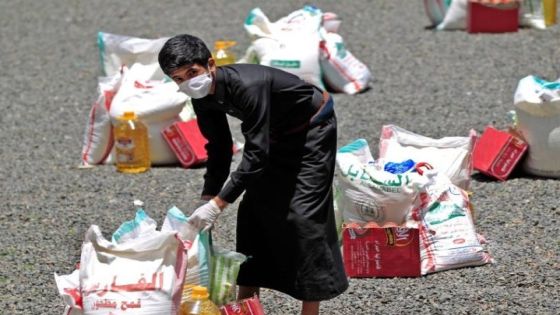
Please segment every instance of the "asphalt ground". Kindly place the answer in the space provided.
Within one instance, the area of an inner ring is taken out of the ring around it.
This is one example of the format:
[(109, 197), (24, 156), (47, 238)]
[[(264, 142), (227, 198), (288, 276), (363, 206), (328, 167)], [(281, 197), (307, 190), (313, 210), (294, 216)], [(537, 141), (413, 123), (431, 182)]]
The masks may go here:
[[(240, 56), (251, 41), (243, 29), (243, 22), (250, 9), (259, 6), (273, 21), (301, 7), (305, 1), (30, 1), (4, 1), (0, 2), (0, 102), (2, 111), (0, 122), (0, 314), (61, 314), (64, 306), (55, 286), (53, 273), (69, 274), (78, 260), (84, 233), (91, 224), (98, 224), (107, 237), (123, 222), (133, 216), (132, 200), (142, 199), (150, 216), (161, 222), (167, 209), (175, 205), (190, 212), (197, 202), (202, 183), (203, 168), (185, 170), (179, 167), (154, 167), (148, 172), (132, 176), (117, 173), (113, 166), (77, 169), (86, 119), (96, 93), (96, 80), (100, 73), (96, 36), (98, 31), (148, 38), (155, 38), (187, 32), (199, 36), (208, 43), (222, 38), (239, 41), (234, 50)], [(481, 132), (488, 123), (503, 129), (507, 124), (506, 112), (513, 109), (513, 94), (520, 79), (532, 73), (552, 81), (560, 77), (560, 26), (546, 30), (520, 29), (517, 33), (472, 35), (465, 32), (437, 32), (430, 29), (421, 1), (316, 1), (316, 5), (325, 11), (336, 12), (342, 19), (340, 33), (352, 53), (369, 66), (375, 77), (370, 91), (354, 96), (334, 95), (339, 124), (339, 147), (357, 138), (367, 138), (375, 155), (382, 124), (394, 124), (429, 137), (466, 136), (471, 128)], [(477, 210), (477, 230), (489, 240), (488, 249), (497, 262), (492, 265), (447, 271), (419, 278), (397, 279), (351, 279), (349, 289), (339, 297), (321, 304), (322, 314), (406, 314), (410, 313), (453, 314), (553, 314), (559, 313), (560, 268), (559, 249), (560, 181), (551, 179), (537, 178), (519, 172), (506, 182), (498, 182), (478, 174), (473, 175), (473, 202)], [(288, 296), (263, 289), (261, 300), (268, 314), (297, 314), (300, 304)], [(215, 231), (215, 244), (234, 249), (236, 207), (236, 203), (223, 214)]]

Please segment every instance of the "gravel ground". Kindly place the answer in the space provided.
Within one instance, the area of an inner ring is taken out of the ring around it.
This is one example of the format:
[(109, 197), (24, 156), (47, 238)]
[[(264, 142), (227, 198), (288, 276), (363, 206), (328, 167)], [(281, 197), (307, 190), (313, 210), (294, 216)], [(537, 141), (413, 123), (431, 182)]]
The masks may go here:
[[(161, 221), (166, 210), (174, 204), (184, 209), (193, 208), (201, 188), (204, 169), (185, 170), (178, 167), (159, 167), (138, 175), (124, 175), (107, 166), (84, 170), (77, 168), (85, 120), (94, 97), (99, 69), (96, 42), (97, 31), (152, 38), (190, 32), (209, 42), (222, 38), (238, 40), (236, 51), (240, 55), (250, 42), (241, 25), (249, 10), (258, 5), (273, 21), (302, 6), (303, 1), (90, 1), (4, 1), (0, 2), (0, 61), (3, 71), (0, 77), (0, 100), (3, 113), (0, 117), (0, 245), (0, 314), (61, 314), (64, 308), (54, 285), (53, 272), (69, 273), (78, 259), (84, 233), (91, 224), (98, 224), (107, 236), (133, 214), (132, 199), (143, 199), (150, 215)], [(375, 154), (381, 126), (390, 123), (433, 137), (464, 135), (472, 128), (480, 132), (489, 122), (504, 128), (518, 80), (531, 73), (552, 80), (560, 77), (560, 26), (544, 31), (523, 29), (516, 33), (495, 35), (470, 35), (464, 32), (435, 32), (426, 28), (428, 24), (421, 1), (357, 1), (316, 1), (321, 9), (338, 13), (344, 19), (340, 31), (352, 53), (370, 66), (376, 78), (370, 91), (356, 96), (336, 95), (339, 123), (339, 147), (360, 136), (369, 141)], [(480, 175), (473, 175), (474, 203), (477, 209), (477, 228), (490, 242), (488, 247), (497, 262), (493, 265), (449, 271), (413, 279), (351, 279), (349, 289), (342, 295), (321, 305), (324, 314), (397, 314), (401, 313), (466, 314), (481, 313), (554, 314), (559, 312), (560, 268), (559, 249), (560, 181), (518, 174), (506, 182), (497, 182)], [(287, 296), (265, 289), (261, 297), (268, 314), (296, 314), (300, 305)], [(234, 249), (235, 204), (222, 217), (214, 238), (218, 245)]]

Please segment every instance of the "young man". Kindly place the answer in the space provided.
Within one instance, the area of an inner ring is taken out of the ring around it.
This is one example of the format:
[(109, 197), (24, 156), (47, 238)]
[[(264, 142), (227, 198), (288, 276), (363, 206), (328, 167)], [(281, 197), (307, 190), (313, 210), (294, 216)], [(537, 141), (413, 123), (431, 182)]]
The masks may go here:
[[(166, 42), (159, 54), (159, 62), (163, 71), (177, 83), (182, 91), (191, 97), (201, 131), (208, 140), (207, 146), (208, 158), (202, 198), (210, 201), (194, 211), (189, 221), (200, 229), (210, 229), (224, 208), (245, 192), (238, 209), (237, 226), (237, 250), (249, 258), (241, 267), (238, 278), (239, 298), (247, 298), (258, 292), (260, 287), (275, 289), (302, 301), (302, 314), (318, 314), (320, 301), (336, 297), (347, 289), (348, 285), (337, 240), (333, 207), (332, 186), (336, 149), (336, 122), (332, 99), (327, 93), (289, 73), (262, 65), (238, 64), (217, 67), (206, 45), (199, 38), (186, 34), (173, 37)], [(232, 155), (232, 138), (227, 121), (226, 114), (239, 118), (245, 141), (242, 159), (236, 171), (229, 174)]]

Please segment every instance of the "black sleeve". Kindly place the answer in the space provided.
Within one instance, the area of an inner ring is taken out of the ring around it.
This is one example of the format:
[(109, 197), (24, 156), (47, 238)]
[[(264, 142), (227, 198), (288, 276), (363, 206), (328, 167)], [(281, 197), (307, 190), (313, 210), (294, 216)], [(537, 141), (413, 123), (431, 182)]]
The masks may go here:
[(232, 159), (232, 154), (233, 142), (227, 119), (226, 114), (220, 111), (204, 109), (202, 105), (195, 105), (193, 101), (193, 107), (196, 114), (199, 127), (203, 135), (208, 141), (205, 147), (208, 155), (207, 166), (207, 170), (204, 176), (204, 185), (202, 195), (207, 195), (216, 196), (220, 191), (230, 172), (230, 166)]
[(233, 203), (245, 189), (250, 182), (261, 175), (268, 162), (269, 146), (269, 126), (270, 104), (270, 87), (265, 84), (254, 85), (247, 89), (236, 101), (243, 110), (244, 117), (241, 129), (245, 139), (245, 144), (242, 159), (236, 171), (231, 174), (230, 179), (226, 185), (219, 194), (219, 197), (229, 203)]

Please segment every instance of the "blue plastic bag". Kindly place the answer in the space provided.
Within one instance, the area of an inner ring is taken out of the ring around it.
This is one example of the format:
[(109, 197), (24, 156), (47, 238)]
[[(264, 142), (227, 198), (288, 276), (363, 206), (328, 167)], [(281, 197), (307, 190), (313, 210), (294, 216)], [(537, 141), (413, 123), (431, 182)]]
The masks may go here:
[(401, 174), (413, 169), (416, 163), (411, 159), (409, 159), (399, 163), (395, 162), (387, 162), (384, 166), (384, 170), (391, 173), (396, 174)]

